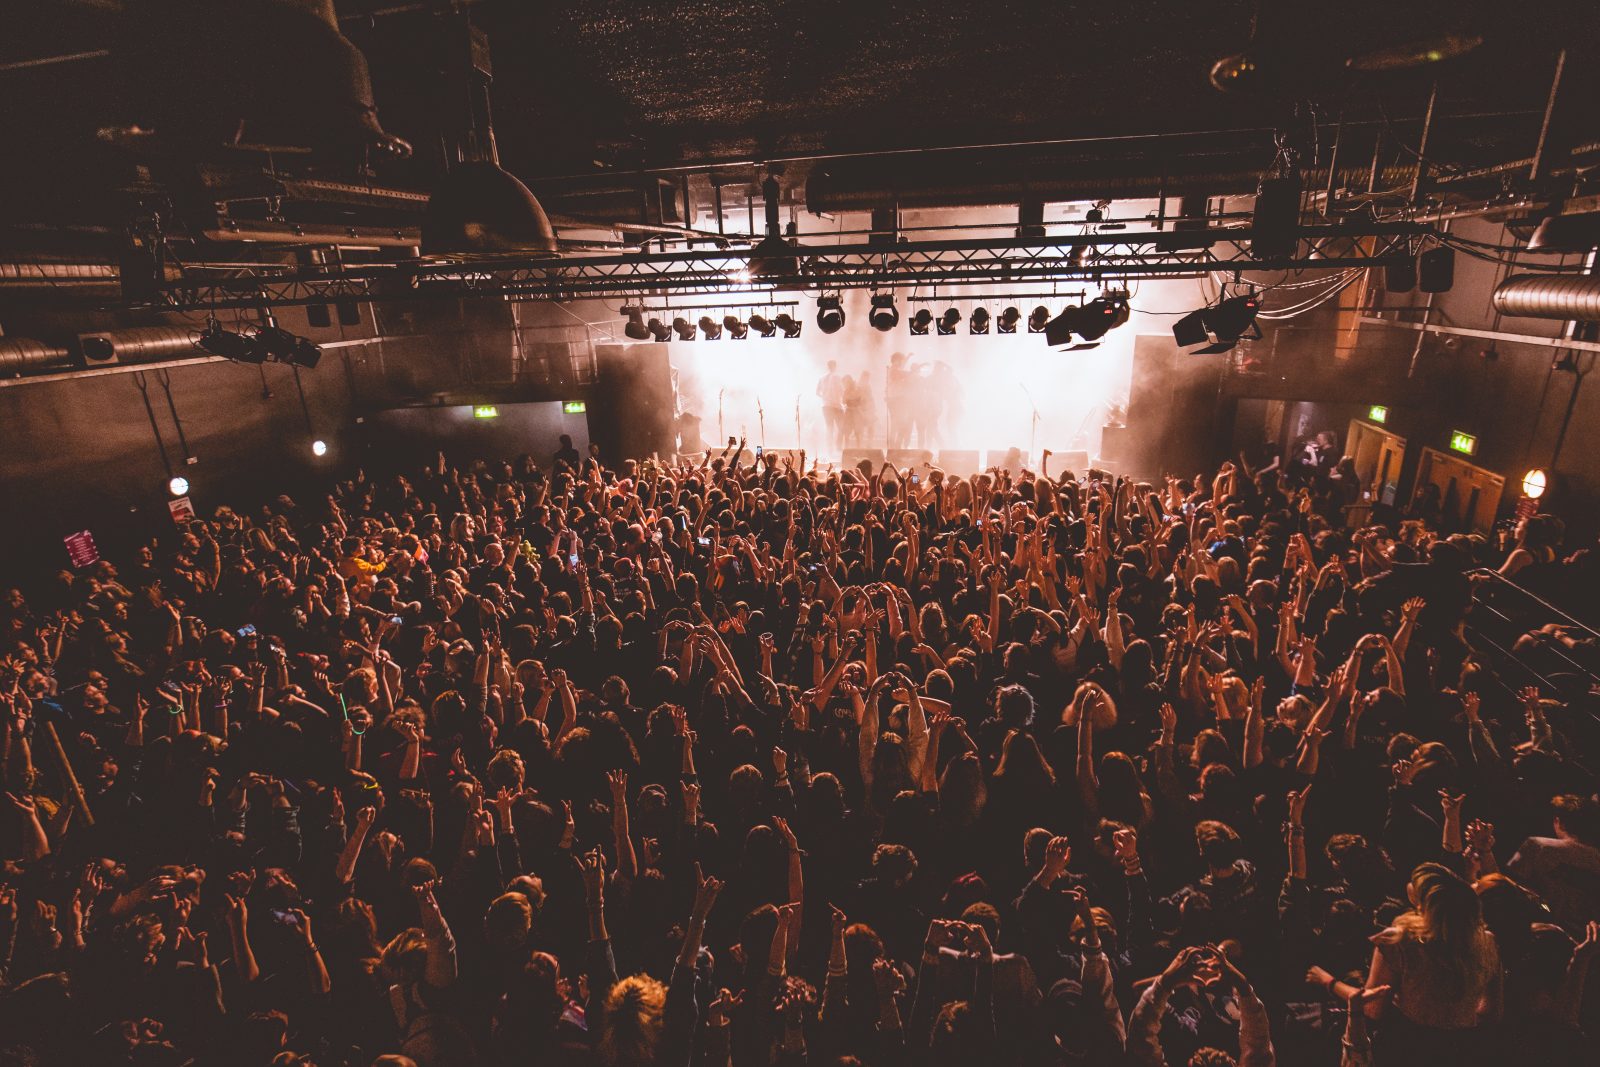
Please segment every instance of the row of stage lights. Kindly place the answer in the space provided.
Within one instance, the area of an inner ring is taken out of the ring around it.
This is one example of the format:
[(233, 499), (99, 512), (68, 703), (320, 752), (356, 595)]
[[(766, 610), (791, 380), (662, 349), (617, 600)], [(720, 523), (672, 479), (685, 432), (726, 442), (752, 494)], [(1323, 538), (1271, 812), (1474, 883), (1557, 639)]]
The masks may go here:
[(322, 356), (322, 348), (310, 340), (284, 330), (271, 321), (253, 327), (250, 333), (229, 331), (213, 318), (195, 342), (196, 346), (209, 353), (236, 362), (260, 365), (270, 360), (311, 369), (317, 366)]
[[(1045, 305), (1035, 306), (1025, 321), (1018, 306), (1006, 306), (997, 316), (981, 305), (966, 316), (953, 305), (937, 317), (924, 306), (905, 320), (911, 336), (953, 336), (959, 334), (965, 317), (968, 335), (1015, 335), (1025, 326), (1028, 334), (1042, 334), (1049, 346), (1094, 346), (1111, 330), (1129, 321), (1130, 309), (1126, 290), (1107, 290), (1098, 297), (1055, 314)], [(804, 324), (785, 312), (770, 318), (754, 313), (744, 320), (730, 312), (719, 321), (707, 314), (695, 322), (679, 316), (669, 325), (655, 316), (646, 321), (641, 307), (624, 306), (625, 337), (641, 341), (745, 339), (753, 332), (763, 337), (799, 338)], [(1200, 345), (1198, 355), (1227, 351), (1253, 328), (1260, 301), (1254, 292), (1226, 299), (1186, 315), (1174, 324), (1174, 336), (1181, 347)], [(877, 331), (890, 332), (902, 321), (892, 294), (873, 294), (867, 321)], [(840, 295), (819, 296), (816, 325), (825, 334), (835, 334), (845, 326), (846, 316)]]

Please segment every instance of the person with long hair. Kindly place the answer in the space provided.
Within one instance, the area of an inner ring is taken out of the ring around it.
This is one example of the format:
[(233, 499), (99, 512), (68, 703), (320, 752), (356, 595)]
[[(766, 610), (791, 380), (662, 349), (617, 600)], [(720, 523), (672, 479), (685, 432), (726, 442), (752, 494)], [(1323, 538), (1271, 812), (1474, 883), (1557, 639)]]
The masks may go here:
[(1387, 986), (1392, 990), (1388, 999), (1374, 998), (1364, 1004), (1369, 1018), (1384, 1020), (1375, 1040), (1376, 1064), (1480, 1063), (1486, 1053), (1477, 1028), (1499, 1020), (1502, 1010), (1503, 976), (1496, 940), (1485, 923), (1480, 899), (1469, 883), (1442, 864), (1424, 863), (1414, 869), (1406, 889), (1412, 908), (1372, 939), (1375, 946), (1366, 985), (1370, 989)]

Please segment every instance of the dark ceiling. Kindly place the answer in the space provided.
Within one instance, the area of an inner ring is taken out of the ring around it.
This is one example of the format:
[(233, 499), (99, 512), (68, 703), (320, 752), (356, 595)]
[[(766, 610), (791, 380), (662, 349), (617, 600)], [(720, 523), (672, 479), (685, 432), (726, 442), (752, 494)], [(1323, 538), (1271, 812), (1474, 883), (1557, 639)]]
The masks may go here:
[[(1515, 6), (1489, 0), (1262, 0), (1268, 14), (1257, 28), (1264, 68), (1279, 63), (1280, 88), (1252, 96), (1224, 96), (1207, 84), (1210, 65), (1250, 41), (1253, 0), (1125, 0), (1114, 4), (1048, 0), (482, 0), (467, 6), (492, 43), (496, 129), (505, 165), (527, 181), (718, 162), (946, 146), (1244, 129), (1262, 131), (1250, 142), (1254, 166), (1270, 163), (1271, 129), (1361, 122), (1391, 131), (1391, 144), (1415, 144), (1431, 83), (1439, 82), (1438, 111), (1430, 154), (1471, 162), (1531, 151), (1558, 46), (1589, 34), (1595, 5), (1584, 0), (1528, 0)], [(96, 141), (95, 130), (120, 124), (151, 125), (151, 96), (204, 96), (209, 87), (170, 63), (125, 55), (124, 42), (176, 10), (207, 19), (256, 0), (0, 0), (1, 133), (10, 164), (0, 176), (0, 212), (26, 214), (29, 204), (54, 205), (58, 217), (103, 202), (106, 177), (128, 172), (127, 152)], [(387, 0), (338, 0), (341, 29), (368, 57), (383, 127), (417, 145), (414, 160), (374, 164), (375, 177), (386, 184), (428, 189), (443, 160), (440, 134), (458, 121), (464, 102), (445, 90), (439, 71), (450, 33), (437, 4)], [(1476, 52), (1423, 69), (1352, 79), (1342, 67), (1348, 57), (1449, 32), (1482, 36)], [(225, 62), (292, 79), (295, 57), (272, 57), (247, 38), (227, 40)], [(318, 167), (319, 161), (284, 156), (275, 167)], [(82, 52), (86, 58), (33, 65)]]

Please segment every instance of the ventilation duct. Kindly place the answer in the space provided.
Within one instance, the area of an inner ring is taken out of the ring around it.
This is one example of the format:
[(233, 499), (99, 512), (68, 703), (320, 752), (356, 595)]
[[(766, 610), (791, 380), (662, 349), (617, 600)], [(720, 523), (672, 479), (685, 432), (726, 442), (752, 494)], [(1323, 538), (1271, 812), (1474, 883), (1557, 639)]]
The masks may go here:
[(275, 147), (292, 146), (346, 153), (379, 152), (402, 157), (411, 155), (410, 144), (385, 132), (378, 121), (369, 71), (363, 54), (340, 32), (333, 0), (169, 0), (163, 3), (130, 5), (129, 13), (143, 44), (132, 49), (133, 69), (144, 85), (154, 82), (156, 132), (175, 140)]
[(72, 367), (75, 361), (67, 349), (28, 338), (0, 338), (0, 377), (13, 377), (30, 374), (38, 374), (68, 369)]
[(151, 326), (81, 334), (77, 337), (77, 348), (90, 365), (114, 362), (120, 364), (140, 364), (158, 362), (182, 356), (202, 356), (195, 344), (196, 332), (188, 326)]
[(1529, 274), (1513, 276), (1500, 283), (1493, 292), (1492, 303), (1496, 310), (1504, 315), (1587, 322), (1600, 322), (1600, 275)]

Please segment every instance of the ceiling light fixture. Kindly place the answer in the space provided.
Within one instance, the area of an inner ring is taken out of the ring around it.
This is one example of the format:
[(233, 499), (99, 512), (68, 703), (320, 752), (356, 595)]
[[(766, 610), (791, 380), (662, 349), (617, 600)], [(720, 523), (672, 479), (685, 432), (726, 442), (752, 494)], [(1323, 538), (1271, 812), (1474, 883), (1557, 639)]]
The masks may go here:
[(748, 326), (764, 338), (774, 337), (778, 327), (764, 316), (757, 314), (752, 314), (748, 321)]
[(888, 332), (898, 325), (900, 318), (892, 293), (872, 294), (869, 322), (873, 328), (881, 332)]
[(1041, 305), (1035, 307), (1028, 317), (1028, 332), (1036, 334), (1045, 332), (1046, 326), (1051, 320), (1051, 314), (1047, 307)]
[(952, 305), (942, 314), (937, 323), (937, 335), (942, 336), (950, 336), (956, 333), (962, 318), (960, 311)]
[(648, 320), (647, 327), (648, 332), (655, 342), (662, 343), (670, 341), (672, 336), (672, 329), (657, 317), (653, 317)]
[(1019, 309), (1014, 306), (1007, 306), (996, 319), (996, 329), (999, 334), (1015, 334), (1021, 317)]
[(749, 331), (748, 325), (740, 320), (734, 314), (727, 314), (723, 320), (723, 326), (732, 340), (742, 340), (747, 338)]
[(624, 329), (624, 335), (630, 339), (643, 341), (649, 339), (651, 335), (650, 331), (644, 322), (642, 308), (637, 305), (624, 305), (621, 310), (626, 322)]
[(925, 307), (917, 310), (908, 321), (909, 332), (913, 335), (920, 336), (927, 335), (934, 319), (931, 312)]
[(796, 339), (800, 337), (804, 324), (786, 313), (781, 313), (772, 322), (783, 332), (785, 339)]
[(991, 314), (986, 308), (980, 306), (975, 309), (969, 318), (969, 332), (974, 335), (985, 335), (989, 333)]
[(706, 340), (717, 340), (721, 338), (723, 326), (708, 315), (704, 315), (699, 320), (698, 325)]
[(681, 341), (692, 341), (696, 339), (697, 329), (695, 325), (681, 316), (673, 319), (672, 327)]
[(818, 297), (817, 325), (822, 332), (830, 335), (839, 331), (845, 325), (846, 317), (842, 305), (842, 298), (838, 295), (826, 295)]

